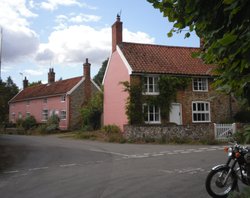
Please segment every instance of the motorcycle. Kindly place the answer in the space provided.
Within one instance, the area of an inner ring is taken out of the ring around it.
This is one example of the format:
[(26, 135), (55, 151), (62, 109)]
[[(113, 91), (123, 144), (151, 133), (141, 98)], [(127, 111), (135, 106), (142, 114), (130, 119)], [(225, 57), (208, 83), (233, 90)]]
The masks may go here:
[(232, 146), (223, 148), (225, 149), (223, 150), (228, 153), (228, 159), (226, 164), (224, 164), (218, 165), (212, 168), (212, 169), (207, 176), (205, 186), (206, 184), (206, 189), (209, 195), (215, 198), (224, 198), (228, 197), (229, 193), (235, 190), (238, 190), (238, 180), (247, 185), (250, 186), (250, 148), (234, 143)]

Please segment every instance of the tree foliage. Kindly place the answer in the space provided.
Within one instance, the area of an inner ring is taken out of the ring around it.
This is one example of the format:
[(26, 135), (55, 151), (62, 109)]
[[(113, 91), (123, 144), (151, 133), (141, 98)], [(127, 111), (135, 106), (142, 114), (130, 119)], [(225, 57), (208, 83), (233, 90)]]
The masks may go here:
[(29, 87), (31, 87), (42, 84), (42, 81), (40, 79), (39, 81), (35, 81), (28, 84)]
[(8, 104), (9, 100), (15, 96), (18, 92), (19, 91), (18, 88), (11, 78), (12, 77), (8, 77), (6, 81), (7, 82), (4, 82), (0, 80), (0, 125), (3, 122), (7, 122), (8, 120), (9, 105)]
[(101, 117), (103, 110), (103, 92), (99, 92), (99, 91), (95, 93), (88, 102), (81, 110), (82, 122), (82, 126), (83, 130), (95, 130), (100, 128), (101, 126)]
[(103, 60), (102, 66), (98, 72), (94, 77), (93, 79), (99, 86), (103, 83), (102, 82), (105, 72), (108, 62), (108, 60), (107, 58), (104, 62)]
[(169, 21), (174, 23), (173, 27), (168, 34), (170, 38), (175, 32), (179, 33), (183, 31), (187, 31), (184, 37), (190, 37), (190, 32), (194, 31), (202, 40), (204, 44), (203, 47), (199, 55), (206, 63), (218, 65), (216, 73), (218, 77), (216, 82), (216, 86), (229, 93), (232, 92), (237, 96), (248, 99), (250, 104), (250, 55), (250, 0), (211, 0), (207, 1), (203, 0), (146, 0), (149, 2), (157, 9), (158, 9), (162, 12), (164, 17), (168, 17)]
[(176, 99), (177, 95), (177, 91), (183, 90), (187, 87), (191, 80), (190, 78), (184, 78), (165, 75), (161, 75), (158, 83), (159, 85), (159, 95), (152, 96), (152, 95), (143, 94), (145, 90), (143, 90), (141, 81), (133, 81), (130, 83), (127, 81), (121, 83), (124, 87), (124, 91), (129, 93), (129, 97), (127, 98), (126, 107), (126, 114), (130, 125), (140, 124), (144, 124), (144, 114), (142, 110), (143, 104), (154, 105), (159, 106), (161, 110), (161, 117), (164, 121), (168, 122), (168, 117), (171, 110), (171, 105)]

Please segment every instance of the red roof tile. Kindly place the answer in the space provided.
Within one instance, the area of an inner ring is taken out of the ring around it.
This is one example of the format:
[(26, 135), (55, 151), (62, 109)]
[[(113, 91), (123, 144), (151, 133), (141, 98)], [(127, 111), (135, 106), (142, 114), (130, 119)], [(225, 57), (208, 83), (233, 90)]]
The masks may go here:
[(180, 75), (212, 75), (212, 69), (216, 66), (204, 64), (202, 60), (198, 58), (193, 58), (192, 55), (193, 52), (198, 52), (200, 48), (182, 47), (176, 47), (146, 44), (131, 43), (123, 42), (119, 46), (124, 55), (131, 67), (133, 73), (160, 73)]
[(10, 102), (12, 102), (30, 99), (42, 97), (46, 97), (56, 95), (64, 94), (71, 90), (82, 78), (83, 77), (77, 77), (69, 79), (58, 81), (55, 82), (50, 84), (43, 84), (30, 87), (26, 88), (16, 95)]

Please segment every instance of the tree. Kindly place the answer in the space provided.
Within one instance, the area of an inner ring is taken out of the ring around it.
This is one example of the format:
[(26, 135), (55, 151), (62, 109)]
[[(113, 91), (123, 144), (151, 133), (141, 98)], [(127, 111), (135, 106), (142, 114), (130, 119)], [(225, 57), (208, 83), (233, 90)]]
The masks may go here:
[(4, 81), (0, 80), (0, 124), (4, 122), (7, 122), (8, 118), (9, 107), (8, 104), (9, 100), (15, 96), (18, 92), (19, 91), (17, 86), (16, 85), (12, 80), (11, 77), (8, 77), (6, 82), (2, 82)]
[(29, 83), (28, 87), (29, 86), (30, 87), (42, 84), (42, 81), (40, 80), (38, 81), (37, 81)]
[(158, 9), (162, 12), (164, 17), (168, 17), (169, 21), (174, 23), (173, 27), (168, 34), (170, 38), (175, 32), (179, 33), (186, 30), (185, 38), (190, 36), (190, 32), (195, 31), (197, 35), (201, 38), (204, 44), (198, 56), (203, 59), (206, 63), (218, 65), (215, 73), (218, 77), (215, 84), (218, 87), (222, 90), (228, 93), (233, 93), (237, 96), (247, 99), (250, 105), (250, 80), (250, 0), (211, 0), (207, 1), (203, 0), (146, 0), (149, 2), (157, 9)]
[(94, 77), (93, 79), (99, 86), (103, 83), (102, 82), (105, 72), (108, 62), (108, 60), (107, 58), (104, 62), (103, 60), (102, 66), (98, 72)]

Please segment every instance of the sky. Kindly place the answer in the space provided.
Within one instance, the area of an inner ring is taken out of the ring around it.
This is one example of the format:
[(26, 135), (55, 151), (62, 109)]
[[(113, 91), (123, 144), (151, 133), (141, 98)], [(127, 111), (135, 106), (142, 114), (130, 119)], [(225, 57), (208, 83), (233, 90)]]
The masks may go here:
[(87, 57), (91, 66), (91, 76), (96, 75), (105, 60), (111, 55), (111, 26), (116, 20), (117, 13), (121, 14), (121, 20), (123, 23), (123, 41), (130, 42), (153, 44), (173, 46), (199, 47), (199, 39), (195, 34), (191, 34), (190, 38), (184, 38), (184, 34), (176, 34), (170, 38), (166, 37), (168, 32), (174, 24), (168, 22), (168, 19), (163, 17), (162, 13), (145, 0), (39, 0), (0, 0), (0, 26), (2, 29), (2, 54), (1, 77), (4, 82), (9, 75), (19, 88), (22, 88), (22, 81), (25, 77), (31, 82), (36, 82), (40, 80), (46, 84), (49, 68), (54, 68), (56, 80), (61, 79), (66, 79), (83, 75), (83, 64)]

